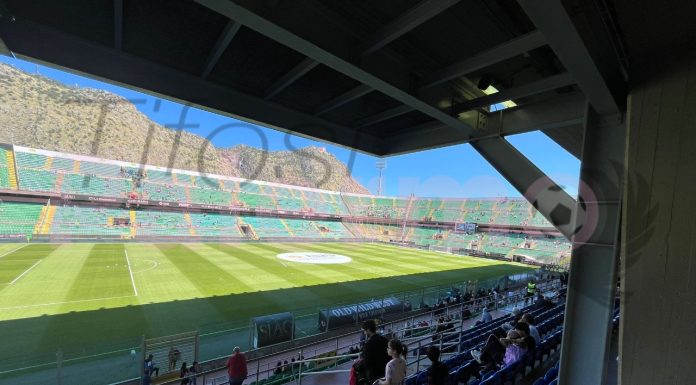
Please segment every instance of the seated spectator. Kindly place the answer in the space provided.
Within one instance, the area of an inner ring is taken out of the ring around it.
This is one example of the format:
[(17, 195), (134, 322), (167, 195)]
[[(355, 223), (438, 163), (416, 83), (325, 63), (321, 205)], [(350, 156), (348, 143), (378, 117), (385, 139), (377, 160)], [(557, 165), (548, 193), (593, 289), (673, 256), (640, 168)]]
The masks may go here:
[(387, 351), (392, 359), (387, 364), (385, 368), (385, 377), (377, 380), (372, 385), (401, 385), (406, 377), (407, 371), (407, 364), (405, 358), (407, 354), (407, 347), (398, 340), (393, 339), (389, 341)]
[(445, 385), (446, 381), (449, 377), (449, 373), (448, 368), (439, 360), (440, 354), (440, 349), (436, 346), (429, 346), (426, 353), (432, 363), (427, 372), (427, 385)]
[(519, 322), (522, 316), (521, 311), (519, 308), (514, 308), (512, 313), (514, 318), (510, 321), (501, 325), (501, 327), (506, 333), (510, 330), (514, 328), (515, 324)]
[(520, 345), (528, 350), (528, 351), (533, 352), (536, 347), (536, 343), (534, 338), (530, 334), (530, 326), (526, 323), (522, 322), (518, 322), (514, 328), (520, 335), (521, 341)]
[(487, 323), (492, 321), (492, 317), (487, 308), (488, 307), (484, 307), (482, 312), (481, 315), (480, 323)]
[(276, 375), (281, 374), (282, 372), (282, 362), (280, 361), (278, 361), (275, 369), (273, 373)]
[(472, 350), (471, 355), (481, 366), (481, 371), (484, 372), (492, 370), (496, 370), (501, 363), (506, 364), (510, 363), (519, 358), (529, 349), (522, 337), (522, 333), (514, 329), (508, 332), (506, 338), (499, 338), (492, 334), (488, 339), (482, 350)]
[(526, 313), (521, 317), (521, 322), (523, 322), (529, 325), (529, 335), (534, 339), (536, 344), (538, 345), (541, 341), (540, 335), (535, 325), (535, 321), (534, 316), (528, 313)]
[(505, 354), (503, 361), (503, 365), (508, 365), (514, 362), (519, 360), (527, 351), (524, 343), (520, 342), (521, 337), (520, 333), (516, 330), (512, 330), (508, 333), (507, 338), (500, 340), (502, 344), (506, 346)]
[(552, 302), (544, 297), (544, 295), (540, 292), (537, 294), (536, 301), (534, 304), (535, 310), (548, 309), (552, 308), (554, 306)]

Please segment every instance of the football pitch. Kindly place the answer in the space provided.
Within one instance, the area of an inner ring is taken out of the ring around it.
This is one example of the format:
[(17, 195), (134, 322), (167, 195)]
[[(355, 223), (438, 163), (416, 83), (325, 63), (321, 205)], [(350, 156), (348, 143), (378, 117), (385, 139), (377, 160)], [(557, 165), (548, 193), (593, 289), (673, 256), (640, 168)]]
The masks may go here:
[[(248, 324), (250, 317), (300, 309), (313, 309), (306, 314), (315, 314), (318, 307), (367, 300), (390, 294), (471, 280), (480, 280), (528, 271), (529, 267), (497, 261), (401, 248), (379, 244), (324, 243), (161, 244), (130, 243), (126, 244), (0, 244), (0, 340), (4, 342), (0, 358), (4, 362), (16, 361), (17, 356), (50, 356), (60, 349), (73, 356), (134, 346), (141, 336), (154, 337), (194, 330), (213, 330)], [(332, 264), (302, 263), (296, 258), (280, 259), (279, 254), (292, 252), (337, 254), (351, 258), (349, 262)]]

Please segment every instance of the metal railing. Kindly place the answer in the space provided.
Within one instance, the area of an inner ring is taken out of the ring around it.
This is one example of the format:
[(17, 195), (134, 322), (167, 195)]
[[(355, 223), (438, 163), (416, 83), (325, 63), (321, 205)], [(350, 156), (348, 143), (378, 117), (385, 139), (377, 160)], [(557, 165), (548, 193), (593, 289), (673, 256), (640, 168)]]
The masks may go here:
[[(492, 304), (494, 311), (515, 306), (525, 301), (524, 289), (520, 287), (514, 295), (497, 297), (493, 295), (453, 304), (379, 325), (381, 331), (390, 330), (393, 337), (398, 338), (409, 346), (410, 351), (417, 351), (416, 358), (407, 364), (412, 371), (420, 372), (421, 362), (427, 358), (422, 352), (424, 348), (435, 344), (439, 347), (443, 357), (460, 353), (462, 337), (465, 333), (465, 322), (480, 314), (483, 308)], [(300, 347), (279, 352), (270, 356), (250, 360), (248, 366), (250, 374), (244, 384), (252, 384), (271, 377), (277, 368), (271, 362), (297, 356), (302, 357), (306, 355), (313, 358), (300, 359), (288, 362), (291, 371), (289, 376), (279, 378), (278, 384), (294, 381), (301, 385), (301, 378), (312, 375), (346, 373), (351, 370), (304, 370), (305, 364), (320, 361), (334, 361), (333, 365), (327, 365), (322, 368), (329, 368), (345, 363), (342, 359), (359, 356), (356, 354), (339, 354), (360, 343), (360, 330), (317, 342), (310, 346)], [(223, 367), (218, 367), (201, 372), (198, 377), (206, 385), (220, 385), (228, 383), (228, 376), (219, 374)], [(432, 325), (417, 327), (410, 326), (417, 320), (434, 319), (439, 316), (451, 316), (455, 318), (442, 324), (457, 325), (452, 329), (437, 332)], [(557, 278), (536, 284), (540, 292), (552, 292), (560, 288), (560, 282)], [(427, 334), (411, 337), (405, 337), (406, 333), (419, 330), (427, 330)], [(160, 385), (173, 385), (179, 383), (181, 379), (173, 379)], [(456, 352), (445, 352), (447, 347), (457, 345)], [(457, 340), (445, 341), (447, 336), (458, 334)], [(470, 311), (471, 315), (467, 318), (460, 317), (465, 309)], [(336, 355), (318, 356), (327, 353)], [(435, 340), (431, 340), (434, 335), (439, 337)]]

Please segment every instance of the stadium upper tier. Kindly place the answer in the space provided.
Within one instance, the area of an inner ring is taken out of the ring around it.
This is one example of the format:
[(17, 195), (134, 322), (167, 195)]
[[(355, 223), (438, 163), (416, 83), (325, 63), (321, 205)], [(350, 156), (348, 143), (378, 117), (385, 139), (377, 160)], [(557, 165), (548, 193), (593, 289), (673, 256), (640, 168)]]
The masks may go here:
[(103, 197), (137, 199), (248, 208), (399, 220), (442, 222), (473, 222), (484, 224), (551, 227), (550, 223), (522, 198), (474, 199), (451, 199), (404, 197), (388, 197), (343, 193), (229, 177), (203, 174), (190, 171), (164, 168), (14, 146), (5, 146), (0, 149), (0, 188), (50, 193), (73, 194)]

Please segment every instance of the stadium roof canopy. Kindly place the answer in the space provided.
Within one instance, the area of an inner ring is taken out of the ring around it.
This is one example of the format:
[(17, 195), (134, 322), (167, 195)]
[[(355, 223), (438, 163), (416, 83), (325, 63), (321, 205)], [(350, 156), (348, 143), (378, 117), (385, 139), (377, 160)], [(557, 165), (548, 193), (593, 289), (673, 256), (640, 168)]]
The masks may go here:
[[(625, 77), (622, 71), (623, 47), (605, 2), (577, 1), (566, 7), (558, 1), (432, 0), (374, 1), (346, 1), (208, 0), (184, 1), (74, 0), (69, 2), (45, 0), (7, 0), (2, 3), (1, 38), (11, 53), (95, 76), (250, 121), (383, 156), (541, 129), (579, 158), (586, 97), (599, 113), (620, 115), (625, 107)], [(518, 106), (502, 112), (490, 112), (490, 105), (511, 100)], [(477, 85), (491, 84), (501, 92), (486, 95)]]

